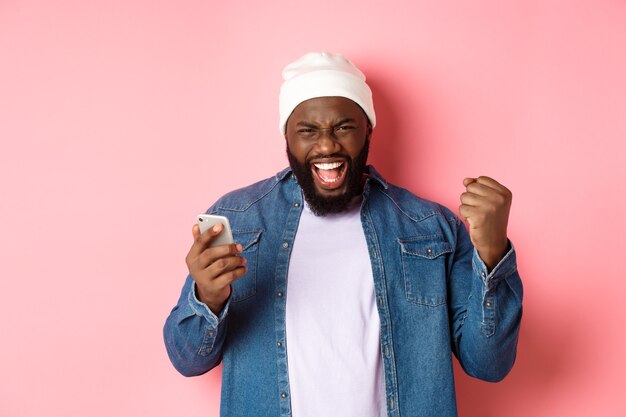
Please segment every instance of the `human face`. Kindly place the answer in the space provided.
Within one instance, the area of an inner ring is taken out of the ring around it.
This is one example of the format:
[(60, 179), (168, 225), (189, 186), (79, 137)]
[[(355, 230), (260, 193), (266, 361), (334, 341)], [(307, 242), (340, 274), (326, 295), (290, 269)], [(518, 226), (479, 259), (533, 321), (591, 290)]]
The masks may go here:
[[(351, 100), (341, 97), (320, 97), (301, 102), (294, 110), (286, 123), (286, 141), (291, 164), (297, 177), (306, 175), (310, 178), (298, 178), (299, 182), (311, 182), (315, 194), (319, 197), (329, 199), (345, 197), (347, 193), (354, 194), (354, 176), (358, 182), (358, 194), (362, 189), (361, 179), (367, 156), (367, 151), (371, 130), (367, 117), (361, 108)], [(302, 172), (294, 168), (294, 163), (307, 168)], [(361, 159), (360, 166), (355, 165), (356, 159)]]

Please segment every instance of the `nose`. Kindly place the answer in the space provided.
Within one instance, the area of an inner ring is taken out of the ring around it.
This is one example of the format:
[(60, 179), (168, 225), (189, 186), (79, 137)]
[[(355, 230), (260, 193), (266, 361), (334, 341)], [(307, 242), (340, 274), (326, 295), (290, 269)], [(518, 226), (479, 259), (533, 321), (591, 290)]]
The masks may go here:
[(319, 136), (317, 140), (316, 146), (320, 154), (326, 155), (330, 155), (334, 153), (339, 151), (341, 146), (338, 141), (333, 128), (324, 128), (319, 130)]

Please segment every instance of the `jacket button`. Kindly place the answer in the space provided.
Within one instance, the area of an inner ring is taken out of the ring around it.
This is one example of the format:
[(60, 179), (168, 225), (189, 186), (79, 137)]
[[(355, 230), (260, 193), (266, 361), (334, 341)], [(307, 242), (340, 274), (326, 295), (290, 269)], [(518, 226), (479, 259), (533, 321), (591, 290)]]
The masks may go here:
[(279, 291), (278, 293), (277, 291), (277, 296), (280, 297), (284, 296), (283, 295), (283, 292)]
[(286, 249), (287, 248), (289, 247), (289, 243), (287, 242), (283, 242), (282, 245), (282, 247)]
[(428, 254), (432, 254), (432, 252), (433, 252), (431, 248), (428, 248), (427, 251)]
[(293, 206), (296, 208), (298, 208), (300, 206), (298, 202), (295, 202)]
[(283, 392), (283, 393), (280, 394), (281, 398), (283, 398), (283, 399), (287, 397), (287, 394)]
[(282, 342), (277, 342), (277, 346), (280, 347), (282, 347)]

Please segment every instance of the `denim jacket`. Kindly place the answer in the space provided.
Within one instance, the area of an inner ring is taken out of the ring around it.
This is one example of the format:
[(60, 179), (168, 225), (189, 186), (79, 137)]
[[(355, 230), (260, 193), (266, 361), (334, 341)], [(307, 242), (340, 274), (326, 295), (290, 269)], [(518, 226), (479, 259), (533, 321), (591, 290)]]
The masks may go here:
[[(522, 284), (516, 268), (516, 256), (513, 247), (490, 273), (472, 246), (464, 224), (446, 208), (415, 196), (406, 190), (387, 183), (370, 165), (361, 207), (361, 220), (369, 251), (380, 322), (380, 342), (384, 373), (386, 404), (389, 417), (457, 416), (453, 376), (452, 353), (469, 375), (488, 381), (497, 381), (505, 377), (514, 363), (522, 311)], [(166, 320), (164, 334), (168, 356), (177, 370), (185, 376), (201, 375), (223, 362), (221, 405), (221, 416), (291, 416), (285, 316), (287, 277), (290, 255), (303, 205), (302, 192), (289, 168), (273, 177), (228, 194), (217, 201), (207, 212), (228, 216), (235, 240), (243, 245), (248, 268), (247, 274), (233, 283), (231, 296), (218, 317), (197, 299), (192, 279), (187, 277), (179, 301)]]

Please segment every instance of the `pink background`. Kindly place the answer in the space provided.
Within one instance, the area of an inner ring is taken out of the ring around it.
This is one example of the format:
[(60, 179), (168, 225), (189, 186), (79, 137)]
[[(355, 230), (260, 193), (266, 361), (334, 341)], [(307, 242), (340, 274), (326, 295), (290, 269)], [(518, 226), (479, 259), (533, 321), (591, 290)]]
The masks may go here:
[(311, 50), (343, 52), (369, 76), (379, 117), (371, 159), (388, 179), (456, 209), (464, 176), (493, 175), (515, 192), (509, 232), (516, 246), (526, 290), (525, 313), (516, 367), (505, 381), (495, 385), (474, 380), (457, 371), (459, 407), (463, 417), (626, 416), (623, 382), (626, 370), (623, 328), (626, 317), (625, 235), (626, 45), (626, 2), (622, 0), (402, 1), (183, 1), (113, 0), (96, 2), (0, 0), (0, 239), (0, 416), (218, 416), (220, 371), (190, 380), (178, 375), (167, 360), (161, 333), (163, 322), (178, 296), (186, 272), (184, 257), (190, 245), (194, 214), (205, 210), (221, 193), (273, 174), (285, 166), (284, 144), (277, 127), (277, 96), (282, 66)]

